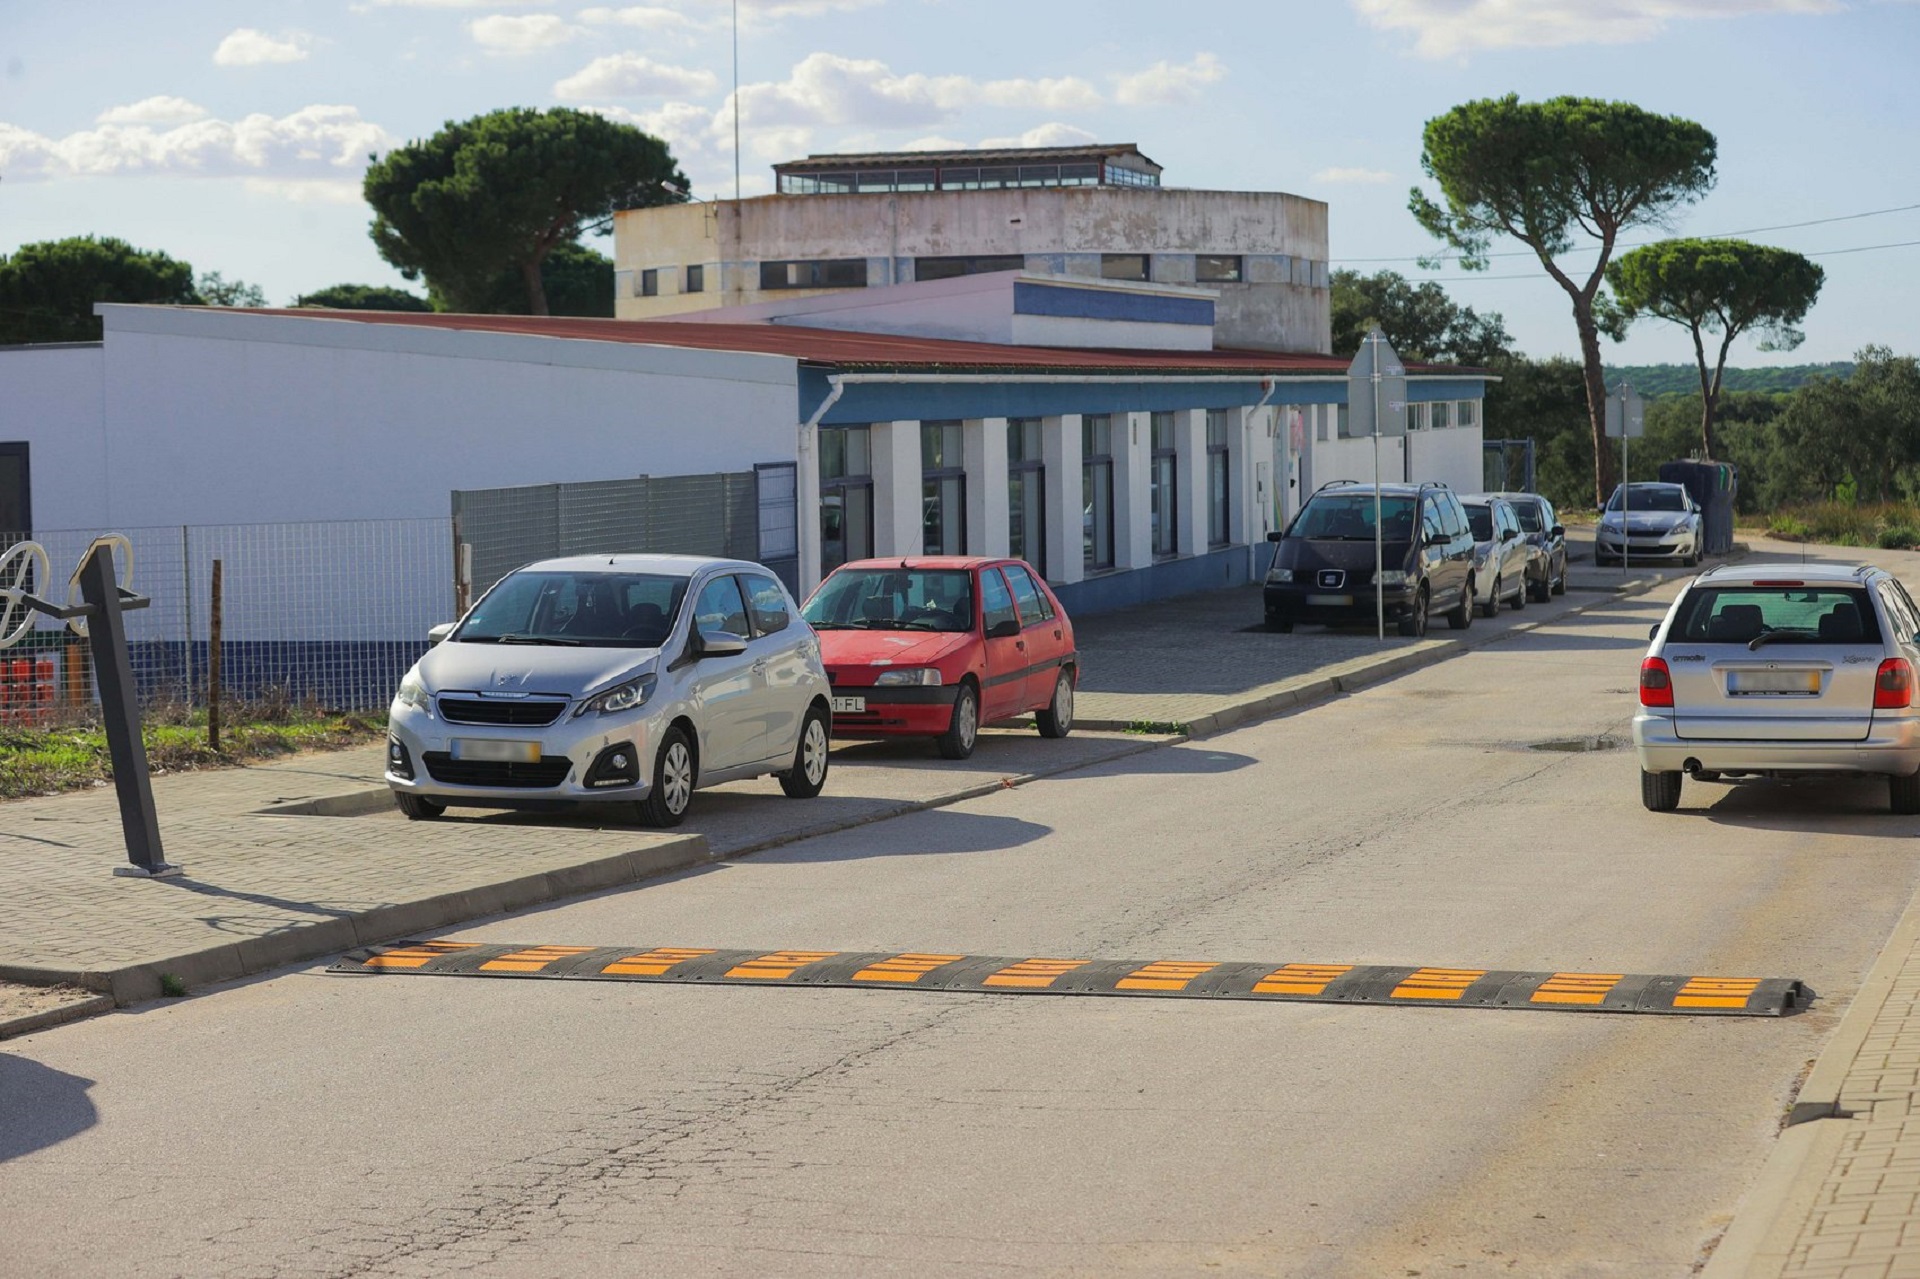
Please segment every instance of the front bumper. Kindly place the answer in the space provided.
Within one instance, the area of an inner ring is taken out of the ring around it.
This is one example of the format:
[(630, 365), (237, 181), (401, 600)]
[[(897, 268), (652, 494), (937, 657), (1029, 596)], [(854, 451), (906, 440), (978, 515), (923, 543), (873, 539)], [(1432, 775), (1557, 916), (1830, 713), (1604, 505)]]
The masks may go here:
[[(652, 788), (654, 750), (664, 729), (644, 707), (633, 713), (606, 715), (591, 713), (573, 719), (570, 710), (554, 723), (536, 728), (452, 723), (411, 706), (395, 706), (389, 716), (389, 739), (405, 751), (412, 777), (397, 770), (391, 746), (384, 779), (391, 789), (454, 806), (493, 807), (537, 806), (552, 803), (631, 802), (644, 799)], [(452, 759), (455, 742), (538, 743), (539, 760), (529, 763)], [(635, 756), (632, 781), (604, 785), (591, 783), (588, 773), (609, 748), (629, 744)]]
[[(1326, 590), (1308, 584), (1267, 582), (1264, 586), (1264, 608), (1267, 619), (1330, 623), (1370, 621), (1376, 616), (1375, 588), (1372, 582)], [(1384, 587), (1385, 616), (1399, 619), (1410, 614), (1417, 596), (1418, 583)]]
[(960, 685), (879, 687), (836, 685), (831, 688), (831, 695), (837, 701), (849, 698), (860, 698), (865, 708), (858, 711), (835, 709), (832, 718), (832, 734), (839, 737), (860, 737), (906, 735), (922, 736), (942, 734), (949, 729)]
[(1636, 533), (1624, 539), (1618, 530), (1602, 529), (1595, 531), (1595, 559), (1620, 559), (1624, 545), (1626, 555), (1629, 560), (1684, 559), (1696, 554), (1699, 544), (1699, 533), (1685, 530), (1669, 533)]
[(1837, 773), (1908, 775), (1920, 770), (1920, 719), (1875, 715), (1867, 737), (1856, 741), (1782, 741), (1708, 740), (1681, 738), (1674, 732), (1674, 720), (1668, 715), (1642, 711), (1633, 720), (1633, 736), (1641, 770), (1652, 772), (1680, 771), (1691, 766), (1711, 772), (1772, 774)]

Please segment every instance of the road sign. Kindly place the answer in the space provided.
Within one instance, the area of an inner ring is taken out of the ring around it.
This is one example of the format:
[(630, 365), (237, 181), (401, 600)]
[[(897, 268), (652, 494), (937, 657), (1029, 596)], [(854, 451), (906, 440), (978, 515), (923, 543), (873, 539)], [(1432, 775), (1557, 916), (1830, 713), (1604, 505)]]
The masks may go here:
[(1605, 433), (1609, 438), (1641, 438), (1644, 430), (1644, 412), (1642, 397), (1628, 385), (1624, 383), (1609, 393), (1606, 403)]
[(1349, 438), (1362, 438), (1375, 435), (1400, 436), (1405, 434), (1408, 393), (1405, 367), (1378, 326), (1368, 333), (1348, 370), (1348, 420), (1346, 434)]

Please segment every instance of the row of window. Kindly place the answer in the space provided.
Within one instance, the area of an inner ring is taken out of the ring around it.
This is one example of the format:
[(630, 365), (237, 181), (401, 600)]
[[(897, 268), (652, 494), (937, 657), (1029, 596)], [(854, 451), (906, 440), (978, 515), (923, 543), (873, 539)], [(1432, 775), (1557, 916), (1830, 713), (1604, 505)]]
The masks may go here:
[[(1479, 402), (1468, 400), (1420, 402), (1407, 405), (1408, 429), (1412, 431), (1439, 430), (1478, 426)], [(1310, 407), (1308, 411), (1314, 415), (1314, 439), (1321, 441), (1348, 438), (1349, 409), (1346, 404)]]
[(782, 173), (777, 177), (780, 194), (815, 195), (1083, 186), (1106, 184), (1134, 187), (1159, 187), (1160, 181), (1156, 174), (1108, 163), (1077, 162), (1048, 164), (916, 167), (852, 172)]
[[(765, 261), (759, 265), (759, 288), (763, 291), (866, 287), (869, 282), (867, 258)], [(1025, 255), (972, 255), (915, 258), (915, 278), (922, 281), (954, 278), (977, 274), (1026, 269)], [(1198, 283), (1241, 283), (1246, 279), (1244, 258), (1240, 255), (1202, 255), (1194, 256), (1194, 280)], [(1145, 282), (1152, 280), (1152, 254), (1139, 253), (1099, 254), (1102, 279)], [(661, 268), (647, 268), (638, 273), (637, 296), (654, 297), (660, 294)], [(682, 293), (704, 292), (704, 265), (685, 266)]]

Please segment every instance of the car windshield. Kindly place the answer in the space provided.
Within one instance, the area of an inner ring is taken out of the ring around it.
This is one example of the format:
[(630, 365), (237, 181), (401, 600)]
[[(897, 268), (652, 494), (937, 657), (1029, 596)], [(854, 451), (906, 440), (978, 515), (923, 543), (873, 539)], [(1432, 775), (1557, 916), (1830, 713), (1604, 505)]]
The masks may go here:
[(1844, 587), (1768, 587), (1731, 585), (1723, 587), (1695, 587), (1684, 599), (1670, 639), (1704, 643), (1756, 644), (1880, 643), (1875, 613), (1864, 589)]
[[(1680, 512), (1686, 510), (1684, 490), (1666, 485), (1651, 485), (1633, 484), (1626, 495), (1628, 508), (1633, 511)], [(1621, 511), (1623, 490), (1617, 487), (1605, 508), (1609, 511)]]
[(1469, 504), (1464, 507), (1474, 539), (1478, 542), (1490, 541), (1493, 537), (1492, 513), (1489, 507)]
[(817, 629), (917, 630), (959, 632), (972, 630), (974, 617), (972, 575), (968, 570), (926, 570), (902, 568), (843, 568), (834, 572), (806, 604), (802, 616)]
[(665, 643), (688, 587), (687, 577), (640, 573), (537, 571), (525, 570), (513, 573), (495, 585), (448, 638), (455, 642), (634, 648), (656, 648)]
[(1545, 525), (1540, 507), (1535, 502), (1513, 501), (1512, 505), (1522, 531), (1529, 533), (1538, 533), (1544, 531)]
[[(1290, 531), (1291, 536), (1320, 540), (1374, 540), (1374, 494), (1346, 492), (1338, 494), (1319, 493), (1312, 497)], [(1415, 500), (1405, 496), (1381, 496), (1382, 537), (1387, 541), (1409, 541), (1413, 536)]]

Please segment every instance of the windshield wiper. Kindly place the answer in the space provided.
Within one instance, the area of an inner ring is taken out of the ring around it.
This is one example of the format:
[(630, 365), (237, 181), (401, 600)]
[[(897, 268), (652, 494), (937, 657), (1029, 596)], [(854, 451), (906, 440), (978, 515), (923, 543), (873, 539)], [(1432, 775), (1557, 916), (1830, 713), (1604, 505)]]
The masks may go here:
[(1791, 634), (1792, 628), (1767, 628), (1747, 643), (1748, 649), (1753, 652), (1776, 637)]
[(580, 646), (581, 641), (568, 638), (514, 634), (505, 634), (497, 637), (496, 642), (506, 644), (561, 646)]
[(810, 619), (803, 619), (808, 621), (809, 625), (816, 630), (847, 629), (852, 629), (849, 625), (841, 623), (828, 621), (817, 621)]

